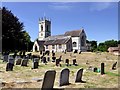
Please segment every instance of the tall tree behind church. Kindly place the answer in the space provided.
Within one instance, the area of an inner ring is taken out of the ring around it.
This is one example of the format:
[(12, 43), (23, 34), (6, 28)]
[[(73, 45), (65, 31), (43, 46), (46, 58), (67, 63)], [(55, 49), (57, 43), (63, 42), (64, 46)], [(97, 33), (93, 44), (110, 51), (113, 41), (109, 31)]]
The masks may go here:
[(28, 45), (30, 41), (30, 37), (28, 37), (30, 35), (27, 35), (27, 38), (26, 40), (26, 35), (24, 35), (28, 32), (24, 31), (24, 26), (22, 22), (20, 22), (18, 18), (16, 17), (18, 16), (14, 16), (14, 15), (11, 11), (7, 10), (4, 6), (2, 9), (2, 51), (10, 51), (8, 50), (12, 51), (19, 50), (17, 51), (22, 50), (26, 50)]

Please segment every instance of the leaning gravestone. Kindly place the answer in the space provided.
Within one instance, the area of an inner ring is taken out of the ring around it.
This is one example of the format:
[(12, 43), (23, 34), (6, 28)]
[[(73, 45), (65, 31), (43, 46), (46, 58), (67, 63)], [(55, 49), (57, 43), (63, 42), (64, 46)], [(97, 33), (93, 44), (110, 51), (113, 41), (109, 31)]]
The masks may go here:
[(23, 59), (22, 62), (21, 66), (27, 66), (28, 62), (28, 59)]
[(112, 66), (112, 70), (115, 70), (116, 68), (117, 62), (115, 62)]
[(42, 89), (40, 90), (53, 90), (54, 83), (56, 74), (56, 71), (54, 70), (50, 70), (46, 72), (44, 76), (42, 87)]
[(69, 69), (66, 68), (64, 69), (60, 72), (60, 77), (59, 86), (68, 85), (69, 85), (69, 71), (70, 73)]
[(101, 75), (105, 74), (104, 69), (104, 63), (101, 63)]
[(76, 74), (75, 82), (82, 82), (82, 80), (83, 68), (81, 69), (79, 69)]

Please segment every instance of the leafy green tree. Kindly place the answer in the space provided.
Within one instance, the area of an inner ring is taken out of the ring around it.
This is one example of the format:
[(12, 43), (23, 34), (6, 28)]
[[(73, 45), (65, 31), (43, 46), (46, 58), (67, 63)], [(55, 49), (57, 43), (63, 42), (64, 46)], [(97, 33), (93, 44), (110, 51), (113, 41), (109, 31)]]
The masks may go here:
[(99, 43), (98, 47), (97, 47), (99, 51), (103, 51), (101, 52), (107, 51), (109, 47), (117, 47), (118, 45), (118, 41), (112, 40), (108, 40), (102, 43)]
[(90, 41), (86, 40), (86, 43), (90, 43), (91, 45), (91, 51), (96, 51), (97, 49), (97, 41), (93, 40), (94, 41)]
[(30, 42), (30, 37), (28, 33), (25, 31), (24, 30), (24, 26), (22, 22), (20, 22), (18, 18), (16, 17), (18, 16), (14, 16), (14, 14), (9, 10), (4, 7), (0, 10), (2, 10), (2, 47), (3, 51), (12, 51), (19, 50), (17, 51), (22, 50), (26, 50), (27, 46), (31, 41)]

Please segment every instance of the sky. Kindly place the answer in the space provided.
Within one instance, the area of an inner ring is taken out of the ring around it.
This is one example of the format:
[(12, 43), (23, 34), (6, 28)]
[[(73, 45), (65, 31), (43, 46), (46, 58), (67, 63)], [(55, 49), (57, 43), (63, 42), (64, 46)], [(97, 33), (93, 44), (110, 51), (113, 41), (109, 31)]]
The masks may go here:
[(84, 28), (85, 32), (87, 36), (87, 40), (96, 40), (98, 43), (103, 42), (107, 40), (112, 40), (110, 39), (118, 40), (118, 3), (116, 2), (2, 2), (2, 6), (8, 7), (7, 8), (9, 11), (10, 9), (12, 13), (19, 18), (19, 21), (24, 23), (24, 30), (26, 30), (29, 34), (31, 38), (32, 42), (33, 41), (37, 38), (38, 38), (38, 33), (39, 29), (38, 26), (38, 22), (39, 18), (46, 16), (46, 17), (51, 19), (51, 29), (52, 35), (56, 35), (63, 34), (67, 31), (76, 30), (80, 30), (78, 29)]

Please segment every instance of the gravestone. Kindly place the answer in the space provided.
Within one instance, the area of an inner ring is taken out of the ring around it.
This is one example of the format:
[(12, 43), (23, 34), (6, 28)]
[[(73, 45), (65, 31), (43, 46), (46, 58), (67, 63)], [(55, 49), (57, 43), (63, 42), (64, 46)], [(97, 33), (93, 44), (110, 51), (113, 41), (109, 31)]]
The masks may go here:
[(97, 72), (97, 68), (95, 67), (93, 71), (96, 72)]
[(50, 61), (50, 57), (47, 57), (47, 61)]
[(68, 85), (69, 85), (69, 71), (70, 73), (69, 69), (66, 68), (64, 69), (60, 72), (60, 77), (59, 86)]
[(11, 63), (7, 63), (6, 67), (6, 71), (13, 71), (13, 66), (15, 66)]
[(81, 54), (81, 51), (78, 53)]
[(48, 55), (49, 57), (50, 51), (46, 51), (45, 54), (46, 55)]
[(55, 55), (55, 53), (52, 53), (53, 58)]
[(61, 67), (60, 60), (61, 59), (56, 59), (56, 66), (60, 65)]
[(15, 60), (13, 56), (9, 56), (8, 64), (9, 63), (10, 63), (14, 65)]
[(105, 74), (104, 69), (104, 63), (101, 63), (101, 75)]
[(8, 59), (9, 55), (3, 55), (3, 62), (8, 62)]
[(73, 65), (77, 66), (79, 65), (75, 63), (77, 63), (76, 59), (73, 59)]
[(116, 68), (117, 62), (115, 62), (112, 66), (112, 70), (116, 70)]
[(82, 82), (82, 80), (83, 68), (81, 69), (79, 69), (76, 74), (75, 82)]
[(27, 66), (28, 62), (28, 59), (23, 59), (22, 62), (21, 66)]
[(34, 69), (38, 68), (39, 64), (39, 58), (33, 58), (33, 65), (32, 69)]
[(42, 87), (42, 89), (40, 90), (53, 90), (54, 83), (56, 74), (56, 71), (54, 70), (50, 70), (46, 72), (44, 76)]
[(47, 64), (45, 63), (47, 63), (46, 58), (47, 57), (43, 57), (42, 59), (43, 63)]
[(42, 51), (40, 51), (40, 55), (42, 55)]
[(66, 66), (69, 66), (69, 59), (66, 59), (65, 64), (66, 62)]
[(16, 65), (21, 65), (22, 58), (18, 58), (16, 61)]
[(55, 62), (56, 58), (57, 57), (52, 57), (52, 62)]
[(75, 50), (74, 53), (78, 53), (78, 50)]

